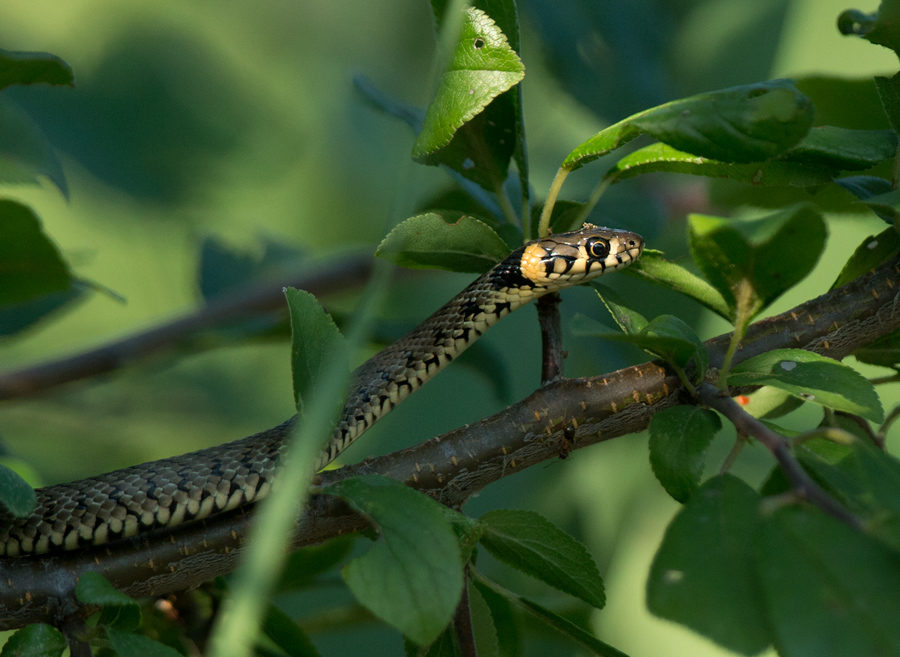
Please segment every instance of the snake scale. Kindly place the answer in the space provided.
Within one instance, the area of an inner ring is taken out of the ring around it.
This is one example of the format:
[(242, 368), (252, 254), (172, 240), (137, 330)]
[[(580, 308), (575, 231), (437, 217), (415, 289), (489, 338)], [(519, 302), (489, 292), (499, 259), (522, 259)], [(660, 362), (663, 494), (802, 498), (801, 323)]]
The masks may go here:
[[(240, 440), (179, 456), (141, 464), (90, 478), (37, 489), (38, 505), (29, 517), (15, 518), (0, 508), (0, 555), (10, 557), (34, 556), (101, 544), (205, 518), (260, 500), (268, 495), (293, 419), (280, 426)], [(521, 247), (476, 280), (417, 327), (355, 370), (352, 376), (347, 400), (330, 442), (316, 466), (320, 470), (388, 412), (434, 376), (502, 317), (540, 296), (583, 282), (632, 263), (643, 251), (643, 239), (635, 233), (585, 224), (582, 229), (533, 241)]]

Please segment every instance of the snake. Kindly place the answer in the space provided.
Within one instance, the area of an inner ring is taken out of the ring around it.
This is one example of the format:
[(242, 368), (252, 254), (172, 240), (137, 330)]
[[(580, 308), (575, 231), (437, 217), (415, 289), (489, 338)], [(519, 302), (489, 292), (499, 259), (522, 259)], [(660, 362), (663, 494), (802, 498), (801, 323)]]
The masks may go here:
[[(0, 508), (0, 557), (34, 557), (81, 549), (154, 532), (164, 532), (185, 523), (205, 519), (263, 500), (269, 493), (297, 416), (281, 425), (249, 437), (175, 457), (160, 459), (73, 482), (36, 489), (37, 505), (30, 515), (18, 518)], [(327, 447), (317, 460), (316, 472), (336, 458), (374, 424), (427, 382), (502, 318), (536, 298), (576, 285), (631, 264), (643, 253), (643, 237), (633, 232), (585, 224), (581, 229), (536, 239), (513, 251), (411, 331), (358, 367), (351, 375), (347, 398)]]

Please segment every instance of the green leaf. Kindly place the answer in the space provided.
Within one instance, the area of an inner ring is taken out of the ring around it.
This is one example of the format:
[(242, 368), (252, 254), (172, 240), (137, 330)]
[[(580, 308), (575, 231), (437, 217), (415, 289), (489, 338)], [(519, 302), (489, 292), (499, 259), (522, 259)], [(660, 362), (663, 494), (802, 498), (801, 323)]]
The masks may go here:
[(892, 367), (900, 362), (900, 330), (895, 330), (860, 348), (853, 352), (853, 356), (861, 362), (886, 367)]
[(799, 349), (781, 349), (767, 352), (748, 359), (734, 367), (727, 381), (731, 386), (757, 385), (770, 385), (784, 390), (806, 401), (861, 416), (876, 422), (883, 422), (883, 411), (880, 400), (872, 384), (857, 371), (835, 360), (812, 352)]
[(879, 11), (873, 14), (866, 14), (858, 10), (852, 9), (842, 12), (838, 18), (838, 30), (845, 35), (855, 35), (866, 39), (871, 42), (892, 49), (900, 57), (900, 34), (897, 27), (900, 22), (900, 5), (890, 0), (883, 0), (880, 5)]
[(64, 172), (60, 161), (49, 141), (34, 121), (24, 112), (12, 103), (0, 97), (0, 182), (19, 184), (37, 184), (40, 176), (45, 176), (68, 198), (69, 192)]
[(862, 204), (868, 207), (880, 217), (889, 223), (896, 225), (900, 222), (900, 190), (894, 190), (861, 200)]
[(811, 102), (788, 80), (776, 80), (725, 89), (667, 103), (632, 116), (601, 131), (572, 151), (563, 163), (563, 169), (573, 170), (619, 147), (638, 136), (645, 133), (674, 148), (701, 157), (727, 162), (755, 162), (773, 158), (799, 143), (812, 125), (814, 109)]
[(319, 545), (305, 547), (292, 552), (287, 558), (276, 588), (277, 593), (293, 591), (307, 587), (320, 575), (332, 569), (344, 560), (349, 554), (356, 540), (356, 536), (349, 535), (335, 538)]
[(493, 556), (527, 574), (588, 603), (597, 608), (601, 608), (606, 604), (602, 579), (593, 558), (583, 545), (539, 514), (531, 511), (513, 510), (495, 510), (484, 515), (479, 519), (487, 526), (480, 542)]
[(768, 619), (781, 653), (793, 657), (856, 657), (860, 655), (900, 655), (900, 638), (896, 621), (900, 616), (900, 563), (896, 554), (862, 534), (810, 507), (780, 508), (761, 522), (756, 535), (756, 558), (759, 576), (758, 583), (767, 608)]
[(61, 632), (52, 626), (45, 624), (30, 624), (10, 635), (0, 651), (0, 657), (61, 657), (67, 647), (67, 643)]
[(376, 251), (376, 255), (401, 266), (413, 268), (435, 268), (453, 271), (483, 273), (492, 267), (510, 253), (509, 248), (493, 228), (476, 218), (446, 211), (446, 219), (434, 212), (414, 216), (400, 223), (383, 240)]
[(463, 571), (455, 534), (435, 501), (387, 477), (370, 475), (343, 480), (325, 489), (326, 494), (340, 496), (375, 525), (380, 537), (367, 554), (350, 562), (342, 571), (346, 583), (360, 602), (375, 614), (420, 645), (427, 645), (435, 640), (451, 619), (461, 594), (463, 582)]
[(13, 52), (0, 49), (0, 90), (14, 84), (20, 84), (24, 85), (42, 83), (53, 85), (59, 85), (74, 86), (74, 77), (71, 69), (67, 63), (57, 56), (46, 53), (36, 52)]
[(269, 602), (262, 628), (263, 633), (276, 645), (280, 648), (290, 657), (319, 657), (318, 651), (306, 633), (283, 611), (273, 604)]
[(739, 222), (703, 215), (689, 215), (691, 249), (695, 260), (706, 277), (722, 295), (735, 317), (740, 315), (751, 318), (801, 280), (812, 270), (824, 246), (827, 232), (823, 219), (813, 207), (807, 204), (793, 206), (754, 221)]
[(890, 78), (879, 76), (874, 76), (875, 85), (885, 113), (888, 119), (895, 131), (900, 130), (900, 74), (896, 74)]
[(706, 281), (677, 263), (666, 260), (660, 251), (645, 249), (640, 259), (622, 271), (634, 277), (651, 283), (660, 285), (686, 295), (729, 321), (734, 320), (730, 310), (721, 294)]
[(803, 401), (786, 391), (768, 386), (763, 387), (748, 394), (749, 402), (743, 405), (743, 409), (755, 417), (773, 419), (786, 415), (802, 405)]
[(500, 652), (497, 629), (494, 624), (490, 608), (477, 587), (471, 586), (468, 591), (470, 608), (478, 657), (499, 657)]
[(784, 159), (792, 161), (816, 163), (842, 170), (860, 170), (869, 168), (894, 157), (898, 146), (898, 137), (893, 130), (855, 130), (830, 126), (813, 127), (799, 144), (784, 155)]
[(481, 575), (476, 573), (476, 583), (482, 591), (489, 589), (505, 598), (514, 605), (532, 615), (581, 647), (587, 650), (592, 654), (602, 657), (628, 657), (625, 654), (608, 645), (568, 620), (554, 613), (542, 606), (526, 598), (516, 595)]
[(107, 579), (98, 573), (87, 572), (79, 577), (75, 589), (76, 598), (84, 604), (101, 606), (103, 609), (99, 623), (125, 631), (132, 631), (140, 625), (141, 617), (140, 605), (130, 597), (114, 588)]
[(453, 57), (443, 75), (435, 97), (426, 112), (423, 128), (413, 147), (413, 159), (428, 164), (444, 164), (488, 189), (495, 190), (505, 181), (508, 164), (516, 145), (515, 130), (515, 91), (504, 94), (524, 78), (524, 65), (495, 21), (483, 11), (474, 7), (467, 7)]
[(680, 367), (685, 367), (691, 358), (695, 359), (696, 374), (698, 378), (703, 378), (708, 367), (708, 354), (705, 346), (696, 333), (686, 322), (673, 315), (660, 315), (655, 318), (642, 330), (641, 335), (650, 338), (673, 339), (688, 343), (693, 347), (689, 350), (680, 346), (669, 349), (651, 349), (652, 352)]
[(508, 599), (476, 579), (471, 582), (472, 586), (469, 590), (477, 589), (489, 607), (494, 626), (496, 630), (500, 654), (504, 657), (518, 657), (522, 654), (521, 639), (521, 628), (515, 613)]
[(865, 175), (851, 176), (837, 179), (833, 181), (859, 199), (866, 199), (891, 191), (891, 182), (881, 177)]
[(705, 464), (706, 452), (713, 438), (723, 427), (717, 413), (694, 406), (686, 405), (665, 409), (652, 416), (649, 426), (649, 441), (650, 461), (654, 474), (669, 494), (677, 501), (684, 503), (698, 490)]
[(596, 337), (613, 341), (634, 344), (654, 356), (668, 360), (682, 366), (688, 362), (697, 350), (697, 346), (695, 342), (680, 335), (673, 335), (666, 332), (664, 325), (671, 316), (659, 316), (651, 322), (638, 334), (627, 334), (612, 331), (599, 322), (583, 315), (578, 314), (573, 317), (571, 324), (571, 330), (574, 335)]
[(32, 327), (54, 313), (64, 308), (84, 299), (89, 288), (83, 281), (74, 281), (69, 289), (49, 293), (24, 302), (11, 304), (0, 307), (0, 336), (7, 336), (16, 334)]
[[(553, 206), (549, 223), (551, 234), (566, 232), (579, 229), (582, 221), (581, 217), (585, 204), (578, 202), (563, 199), (559, 199)], [(534, 203), (531, 210), (532, 239), (537, 239), (539, 220), (544, 207), (544, 203)]]
[(730, 649), (746, 655), (758, 653), (772, 641), (757, 590), (752, 545), (758, 521), (759, 496), (741, 480), (726, 474), (708, 480), (676, 516), (668, 528), (651, 567), (647, 588), (647, 605), (653, 614), (680, 623)]
[(332, 406), (335, 419), (345, 400), (343, 395), (336, 395), (327, 401), (319, 400), (317, 385), (324, 377), (324, 372), (331, 370), (347, 373), (349, 366), (349, 357), (347, 347), (343, 337), (331, 318), (311, 293), (287, 287), (285, 293), (289, 309), (292, 333), (291, 361), (294, 393), (298, 414), (302, 417), (307, 413), (306, 403), (328, 403)]
[(833, 289), (845, 284), (876, 268), (888, 259), (900, 252), (900, 234), (892, 226), (875, 236), (867, 236), (845, 264), (831, 288)]
[(39, 220), (29, 208), (16, 202), (0, 199), (0, 305), (19, 303), (53, 292), (68, 289), (72, 283), (71, 275), (58, 250), (42, 231)]
[(108, 626), (106, 635), (119, 657), (183, 657), (177, 650), (143, 635), (120, 631)]
[(639, 313), (631, 309), (624, 300), (613, 290), (607, 286), (595, 280), (589, 283), (595, 290), (603, 303), (621, 329), (627, 334), (634, 335), (639, 334), (648, 324), (647, 320)]
[(0, 502), (9, 512), (13, 517), (22, 518), (30, 515), (36, 506), (37, 500), (34, 489), (20, 476), (10, 468), (0, 464)]

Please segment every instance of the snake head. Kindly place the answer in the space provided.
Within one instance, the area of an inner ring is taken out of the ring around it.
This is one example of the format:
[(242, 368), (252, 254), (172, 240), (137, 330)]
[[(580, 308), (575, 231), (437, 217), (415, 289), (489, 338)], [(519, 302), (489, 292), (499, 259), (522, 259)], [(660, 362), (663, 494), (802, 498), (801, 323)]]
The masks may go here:
[(580, 230), (553, 235), (531, 242), (525, 246), (520, 265), (521, 273), (536, 285), (554, 290), (586, 282), (605, 273), (628, 266), (641, 255), (644, 243), (642, 236), (628, 231), (585, 224)]

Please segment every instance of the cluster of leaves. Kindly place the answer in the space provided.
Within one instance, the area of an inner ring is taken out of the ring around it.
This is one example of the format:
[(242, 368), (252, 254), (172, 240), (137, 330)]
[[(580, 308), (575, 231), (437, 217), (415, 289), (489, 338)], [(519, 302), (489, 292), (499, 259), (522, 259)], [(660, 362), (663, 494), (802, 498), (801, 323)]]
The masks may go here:
[[(821, 207), (799, 202), (750, 222), (695, 214), (689, 218), (689, 245), (698, 273), (649, 250), (629, 274), (692, 298), (735, 326), (734, 336), (717, 375), (718, 388), (762, 386), (766, 400), (754, 400), (743, 411), (771, 420), (805, 402), (824, 407), (822, 425), (797, 436), (771, 423), (805, 473), (861, 522), (851, 528), (811, 505), (797, 504), (793, 483), (777, 467), (758, 492), (727, 472), (702, 481), (708, 447), (723, 425), (719, 414), (694, 403), (658, 412), (650, 425), (650, 463), (663, 488), (684, 506), (668, 529), (648, 579), (648, 604), (654, 613), (680, 623), (741, 654), (754, 654), (773, 644), (785, 655), (900, 654), (895, 622), (900, 581), (900, 463), (871, 442), (885, 433), (884, 413), (872, 383), (850, 367), (823, 356), (799, 350), (774, 350), (731, 366), (751, 321), (810, 272), (824, 248), (826, 233)], [(900, 252), (898, 180), (872, 174), (872, 169), (896, 156), (900, 123), (900, 78), (877, 78), (875, 84), (893, 130), (863, 130), (816, 124), (814, 103), (789, 80), (762, 82), (689, 97), (643, 111), (606, 128), (579, 145), (564, 160), (543, 205), (531, 208), (522, 106), (517, 9), (514, 0), (479, 0), (469, 5), (432, 1), (437, 26), (447, 35), (446, 68), (427, 112), (401, 104), (360, 81), (358, 87), (374, 105), (408, 123), (418, 133), (412, 155), (420, 163), (445, 167), (466, 197), (444, 198), (395, 227), (376, 253), (402, 266), (483, 272), (529, 237), (578, 228), (610, 185), (645, 173), (686, 173), (764, 188), (843, 189), (890, 224), (880, 235), (865, 238), (834, 284), (844, 284)], [(519, 613), (532, 614), (592, 654), (622, 654), (563, 617), (508, 590), (476, 569), (479, 549), (596, 609), (606, 604), (601, 574), (584, 546), (535, 512), (499, 510), (473, 520), (382, 476), (346, 480), (319, 492), (342, 498), (372, 523), (371, 548), (342, 566), (342, 577), (362, 607), (403, 633), (409, 655), (453, 655), (461, 652), (453, 615), (469, 613), (480, 654), (519, 655)], [(692, 394), (708, 384), (709, 354), (697, 332), (673, 314), (647, 319), (600, 283), (593, 286), (622, 331), (614, 333), (585, 316), (575, 319), (575, 332), (634, 344), (670, 364)], [(298, 413), (325, 422), (339, 405), (340, 380), (320, 381), (346, 363), (346, 349), (334, 324), (307, 295), (288, 292), (293, 334), (292, 360)], [(135, 635), (134, 604), (87, 575), (79, 586), (81, 602), (103, 606), (97, 637), (121, 654), (164, 654), (168, 648)], [(350, 542), (344, 540), (294, 555), (272, 589), (283, 591), (305, 586), (348, 558)], [(642, 137), (654, 140), (610, 165), (587, 202), (555, 201), (569, 173)], [(262, 611), (260, 627), (274, 645), (290, 655), (314, 655), (316, 650), (293, 621), (271, 605)], [(898, 3), (884, 2), (880, 15), (844, 14), (840, 27), (892, 48), (900, 42), (891, 21)], [(48, 654), (62, 654), (61, 636), (45, 626), (31, 626), (12, 637), (10, 651), (39, 641)], [(892, 335), (856, 354), (862, 360), (900, 370), (899, 336)], [(54, 284), (6, 302), (21, 303), (72, 288), (72, 276), (52, 247), (27, 251), (59, 258)], [(6, 215), (20, 216), (16, 245), (28, 234), (47, 243), (30, 211), (4, 200), (0, 230), (7, 230)], [(0, 62), (0, 82), (14, 61), (49, 61), (10, 56)], [(0, 266), (22, 257), (5, 252), (0, 238)], [(13, 81), (24, 83), (41, 74), (33, 67)], [(0, 280), (0, 289), (29, 290)], [(468, 609), (457, 611), (465, 592)]]

